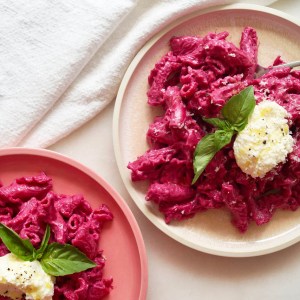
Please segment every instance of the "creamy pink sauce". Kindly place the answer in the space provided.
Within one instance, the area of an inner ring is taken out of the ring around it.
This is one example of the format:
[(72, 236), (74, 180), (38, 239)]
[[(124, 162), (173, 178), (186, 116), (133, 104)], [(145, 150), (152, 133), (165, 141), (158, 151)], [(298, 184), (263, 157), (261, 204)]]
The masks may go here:
[[(156, 117), (149, 127), (147, 134), (149, 149), (146, 153), (128, 164), (133, 181), (148, 180), (149, 184), (146, 199), (156, 204), (168, 223), (174, 220), (180, 221), (192, 217), (197, 213), (210, 209), (227, 208), (232, 217), (232, 222), (240, 232), (245, 232), (252, 220), (258, 225), (268, 223), (277, 209), (297, 210), (300, 203), (300, 151), (299, 147), (300, 141), (300, 71), (292, 71), (288, 68), (275, 69), (258, 79), (253, 78), (257, 64), (258, 42), (257, 32), (252, 28), (248, 27), (243, 30), (239, 47), (226, 40), (229, 32), (210, 33), (203, 37), (191, 36), (173, 37), (170, 41), (170, 51), (157, 62), (149, 76), (148, 104), (152, 106), (162, 106), (164, 115)], [(236, 163), (233, 152), (232, 143), (217, 153), (195, 184), (191, 185), (193, 177), (193, 154), (197, 144), (205, 134), (211, 132), (215, 129), (203, 121), (202, 118), (219, 117), (223, 105), (233, 96), (249, 85), (253, 85), (257, 104), (265, 99), (276, 102), (287, 110), (290, 116), (289, 121), (290, 130), (295, 141), (293, 152), (289, 154), (285, 163), (278, 165), (264, 177), (255, 179), (243, 173)], [(280, 57), (275, 57), (273, 65), (277, 65), (283, 62)]]
[[(113, 216), (109, 209), (106, 205), (102, 205), (94, 211), (82, 195), (68, 195), (58, 194), (53, 191), (52, 179), (43, 173), (39, 175), (35, 176), (18, 178), (9, 185), (0, 187), (0, 222), (17, 232), (23, 239), (29, 239), (34, 246), (38, 248), (43, 238), (47, 224), (49, 224), (51, 229), (51, 237), (49, 242), (55, 242), (72, 244), (87, 255), (91, 260), (96, 261), (97, 267), (82, 272), (56, 278), (54, 300), (70, 299), (74, 300), (78, 299), (95, 300), (101, 299), (108, 295), (112, 287), (113, 278), (103, 278), (103, 271), (105, 264), (105, 260), (101, 252), (98, 248), (101, 231), (104, 223), (113, 219)], [(6, 255), (9, 251), (1, 241), (0, 244), (0, 256)], [(0, 296), (0, 300), (8, 299), (8, 298)]]

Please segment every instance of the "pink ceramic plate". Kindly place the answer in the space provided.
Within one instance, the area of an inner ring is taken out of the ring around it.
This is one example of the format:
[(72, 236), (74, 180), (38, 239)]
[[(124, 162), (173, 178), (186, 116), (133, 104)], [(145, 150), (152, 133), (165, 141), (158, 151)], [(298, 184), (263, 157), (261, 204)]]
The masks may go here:
[(46, 150), (20, 148), (0, 149), (0, 179), (3, 184), (9, 184), (13, 179), (23, 176), (37, 174), (42, 171), (52, 178), (55, 192), (67, 194), (83, 194), (92, 207), (96, 208), (102, 203), (107, 204), (114, 216), (113, 221), (105, 225), (100, 243), (100, 248), (104, 250), (104, 255), (107, 259), (104, 276), (113, 276), (114, 282), (114, 288), (106, 299), (117, 300), (122, 300), (126, 299), (135, 300), (146, 300), (148, 274), (147, 271), (147, 262), (145, 248), (141, 234), (133, 215), (125, 203), (112, 187), (100, 177), (89, 169), (76, 161), (54, 152)]
[(176, 240), (192, 248), (209, 253), (226, 256), (251, 256), (264, 254), (276, 251), (294, 243), (300, 240), (300, 209), (296, 212), (278, 212), (269, 224), (258, 227), (252, 224), (246, 234), (241, 234), (230, 224), (230, 216), (223, 210), (213, 210), (198, 214), (194, 218), (181, 222), (166, 225), (161, 214), (151, 205), (145, 201), (145, 194), (147, 187), (147, 183), (132, 183), (130, 179), (130, 173), (126, 167), (129, 161), (133, 161), (147, 150), (148, 146), (145, 137), (148, 126), (153, 120), (154, 116), (160, 113), (159, 109), (153, 109), (147, 105), (146, 92), (148, 88), (147, 79), (150, 71), (161, 56), (167, 52), (169, 39), (173, 36), (184, 35), (198, 35), (202, 36), (210, 32), (220, 32), (225, 30), (230, 33), (229, 39), (235, 43), (239, 43), (242, 30), (245, 26), (252, 26), (257, 30), (259, 41), (259, 63), (265, 66), (271, 64), (276, 56), (281, 55), (285, 61), (299, 60), (300, 46), (300, 31), (299, 22), (284, 14), (273, 9), (252, 5), (241, 4), (221, 7), (204, 11), (196, 12), (179, 20), (161, 32), (147, 43), (136, 56), (129, 67), (120, 87), (116, 103), (114, 115), (114, 146), (119, 169), (126, 187), (135, 202), (148, 219), (165, 233)]

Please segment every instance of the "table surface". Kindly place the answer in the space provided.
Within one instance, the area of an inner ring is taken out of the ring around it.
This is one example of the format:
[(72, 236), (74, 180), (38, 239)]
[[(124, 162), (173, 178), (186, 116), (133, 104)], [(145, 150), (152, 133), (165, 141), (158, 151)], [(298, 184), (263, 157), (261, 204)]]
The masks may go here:
[[(147, 299), (154, 300), (200, 299), (221, 299), (225, 300), (246, 299), (300, 299), (300, 291), (298, 287), (300, 283), (300, 243), (275, 253), (257, 257), (245, 258), (227, 258), (207, 254), (193, 250), (171, 239), (154, 226), (139, 210), (129, 195), (124, 186), (119, 173), (114, 155), (112, 136), (112, 125), (114, 102), (107, 107), (99, 115), (76, 131), (49, 148), (79, 161), (94, 170), (112, 185), (127, 203), (134, 215), (140, 227), (144, 240), (147, 252), (149, 268), (148, 294)], [(280, 0), (269, 6), (300, 18), (300, 0)]]

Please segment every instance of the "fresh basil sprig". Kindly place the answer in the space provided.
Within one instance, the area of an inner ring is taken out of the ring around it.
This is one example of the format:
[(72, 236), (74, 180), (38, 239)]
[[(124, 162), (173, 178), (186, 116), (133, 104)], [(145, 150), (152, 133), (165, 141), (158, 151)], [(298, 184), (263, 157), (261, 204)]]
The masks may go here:
[(95, 266), (97, 265), (91, 261), (80, 251), (76, 248), (69, 244), (52, 243), (48, 245), (47, 250), (43, 255), (41, 261), (41, 265), (45, 272), (54, 276), (61, 276), (65, 275), (79, 272)]
[(37, 260), (41, 259), (48, 245), (48, 244), (50, 237), (51, 232), (50, 231), (50, 227), (51, 226), (47, 225), (46, 230), (44, 234), (44, 236), (39, 249), (36, 252), (36, 260)]
[(48, 244), (50, 237), (50, 228), (48, 224), (40, 247), (37, 251), (28, 239), (23, 239), (14, 231), (0, 222), (0, 237), (2, 241), (11, 253), (12, 253), (22, 260), (28, 261), (39, 260), (44, 271), (48, 274), (54, 276), (63, 276), (87, 270), (96, 266), (94, 262), (87, 258), (85, 254), (80, 251), (75, 247), (69, 244), (64, 244), (54, 243)]
[(31, 261), (35, 260), (36, 254), (36, 250), (28, 239), (21, 239), (18, 234), (9, 228), (4, 225), (5, 224), (0, 223), (0, 237), (2, 241), (8, 249), (11, 252), (21, 259), (25, 261)]
[(208, 164), (219, 150), (231, 142), (232, 136), (243, 130), (248, 123), (249, 117), (252, 113), (256, 104), (254, 96), (254, 91), (253, 86), (248, 86), (239, 93), (231, 97), (227, 103), (223, 107), (221, 111), (222, 118), (203, 118), (204, 121), (218, 128), (214, 133), (208, 134), (201, 139), (197, 145), (194, 154), (193, 166), (194, 170), (194, 177), (192, 183), (193, 185), (205, 169)]

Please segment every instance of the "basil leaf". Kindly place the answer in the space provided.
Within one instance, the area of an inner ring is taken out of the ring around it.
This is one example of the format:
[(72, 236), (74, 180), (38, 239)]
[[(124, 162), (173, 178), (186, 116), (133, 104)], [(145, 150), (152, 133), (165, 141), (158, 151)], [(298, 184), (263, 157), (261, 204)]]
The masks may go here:
[(254, 91), (253, 86), (249, 86), (241, 91), (239, 94), (232, 96), (229, 100), (224, 106), (221, 111), (223, 116), (231, 125), (231, 129), (239, 132), (244, 129), (248, 122), (248, 119), (252, 112), (256, 104), (254, 96)]
[(218, 151), (231, 142), (232, 137), (234, 133), (233, 131), (218, 130), (214, 133), (215, 135), (215, 146), (217, 150)]
[(193, 179), (192, 184), (194, 184), (205, 169), (208, 164), (212, 159), (218, 151), (228, 144), (229, 144), (234, 133), (232, 131), (218, 130), (214, 133), (208, 134), (201, 139), (197, 145), (194, 154), (193, 166), (195, 175)]
[(208, 134), (201, 139), (197, 145), (194, 154), (193, 166), (195, 175), (193, 179), (192, 184), (194, 184), (197, 180), (216, 153), (218, 151), (215, 146), (215, 135), (214, 133), (212, 134)]
[(231, 126), (226, 120), (217, 118), (203, 118), (204, 121), (218, 128), (218, 129), (229, 130), (230, 130)]
[(204, 121), (218, 128), (214, 133), (204, 136), (199, 142), (195, 150), (193, 163), (194, 173), (195, 174), (192, 183), (193, 185), (197, 180), (216, 153), (231, 141), (233, 135), (243, 130), (248, 123), (248, 119), (255, 107), (256, 102), (255, 102), (253, 86), (249, 86), (243, 90), (238, 94), (231, 97), (221, 110), (222, 115), (224, 119), (216, 118), (203, 118)]
[(4, 225), (4, 224), (0, 223), (0, 237), (2, 241), (8, 249), (8, 250), (19, 258), (25, 261), (32, 261), (35, 259), (36, 255), (36, 250), (28, 239), (22, 239), (16, 232)]
[(39, 249), (37, 251), (36, 259), (39, 260), (42, 256), (48, 245), (48, 244), (50, 237), (50, 227), (51, 226), (47, 225), (44, 236)]
[(92, 268), (96, 266), (96, 264), (88, 258), (87, 258), (85, 254), (80, 251), (75, 247), (71, 245), (67, 244), (52, 243), (48, 245), (40, 261), (42, 267), (45, 272), (50, 275), (55, 276), (62, 276), (71, 274), (83, 271), (87, 269)]

